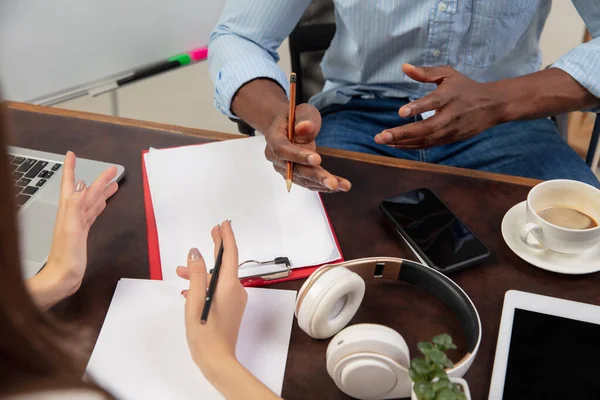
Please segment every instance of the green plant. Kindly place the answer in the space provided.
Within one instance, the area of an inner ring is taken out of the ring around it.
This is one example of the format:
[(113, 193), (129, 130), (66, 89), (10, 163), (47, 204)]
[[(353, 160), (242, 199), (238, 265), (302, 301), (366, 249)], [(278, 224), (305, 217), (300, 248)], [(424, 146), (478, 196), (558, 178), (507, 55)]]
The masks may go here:
[(418, 343), (418, 348), (424, 356), (412, 359), (409, 371), (409, 375), (414, 384), (413, 390), (419, 400), (468, 400), (462, 391), (460, 386), (451, 382), (445, 370), (452, 367), (453, 363), (447, 356), (445, 352), (450, 349), (455, 349), (451, 336), (446, 333), (433, 337), (432, 342), (422, 342)]

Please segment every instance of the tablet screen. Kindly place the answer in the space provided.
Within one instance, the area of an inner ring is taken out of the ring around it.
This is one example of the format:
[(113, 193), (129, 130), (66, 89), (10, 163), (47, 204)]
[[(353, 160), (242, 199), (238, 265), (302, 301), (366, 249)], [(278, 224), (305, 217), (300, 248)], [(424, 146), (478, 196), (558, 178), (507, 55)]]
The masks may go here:
[(515, 308), (505, 380), (503, 399), (600, 399), (600, 325)]

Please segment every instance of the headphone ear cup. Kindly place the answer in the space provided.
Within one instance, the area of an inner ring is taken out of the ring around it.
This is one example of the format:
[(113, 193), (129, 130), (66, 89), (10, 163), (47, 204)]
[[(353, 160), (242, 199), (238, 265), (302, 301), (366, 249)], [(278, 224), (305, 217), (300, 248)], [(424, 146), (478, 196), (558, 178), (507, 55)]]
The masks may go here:
[(390, 393), (410, 393), (411, 382), (408, 372), (410, 361), (409, 349), (403, 337), (396, 331), (386, 326), (373, 324), (357, 324), (346, 328), (339, 332), (329, 343), (326, 355), (326, 364), (328, 373), (340, 390), (352, 397), (370, 399), (388, 398)]
[(299, 327), (313, 338), (320, 339), (331, 337), (348, 324), (358, 309), (364, 296), (365, 288), (365, 282), (359, 275), (342, 267), (334, 267), (321, 274), (312, 282), (310, 287), (301, 289), (302, 301), (297, 307), (297, 316)]

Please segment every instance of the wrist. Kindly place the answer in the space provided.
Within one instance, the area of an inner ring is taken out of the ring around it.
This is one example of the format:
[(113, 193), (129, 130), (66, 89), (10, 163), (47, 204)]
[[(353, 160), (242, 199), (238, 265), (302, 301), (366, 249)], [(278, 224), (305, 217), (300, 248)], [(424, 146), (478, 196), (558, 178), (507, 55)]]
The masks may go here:
[(51, 307), (60, 301), (73, 294), (80, 288), (81, 280), (73, 276), (66, 276), (60, 272), (54, 263), (49, 261), (41, 271), (33, 277), (26, 281), (26, 285), (30, 293), (34, 300), (43, 310)]
[(491, 122), (491, 126), (497, 125), (517, 119), (510, 106), (511, 102), (511, 94), (506, 85), (501, 81), (497, 81), (495, 82), (491, 82), (483, 83), (491, 98), (493, 103), (493, 112), (491, 115), (492, 120)]
[(242, 86), (234, 96), (231, 105), (231, 110), (234, 114), (253, 127), (264, 134), (277, 118), (281, 116), (287, 117), (289, 103), (284, 90), (279, 84), (269, 79), (263, 79), (259, 78), (249, 82)]
[(239, 374), (240, 369), (244, 368), (233, 355), (229, 355), (219, 356), (213, 355), (204, 357), (200, 362), (196, 362), (203, 374), (214, 386), (218, 388), (223, 385), (234, 380), (235, 376)]

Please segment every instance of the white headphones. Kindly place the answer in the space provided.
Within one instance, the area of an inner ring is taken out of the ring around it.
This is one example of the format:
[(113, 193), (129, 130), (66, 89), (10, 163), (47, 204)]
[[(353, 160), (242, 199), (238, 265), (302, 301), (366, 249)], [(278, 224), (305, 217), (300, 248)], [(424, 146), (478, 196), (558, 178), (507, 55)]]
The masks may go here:
[(357, 324), (344, 329), (359, 308), (365, 292), (365, 280), (376, 279), (388, 279), (399, 280), (413, 284), (426, 290), (440, 300), (456, 314), (466, 335), (468, 353), (447, 373), (452, 377), (461, 377), (466, 373), (475, 357), (481, 341), (481, 323), (477, 310), (467, 295), (457, 284), (441, 273), (427, 266), (410, 261), (396, 258), (366, 258), (320, 267), (308, 278), (299, 291), (296, 303), (295, 313), (300, 328), (316, 340), (335, 336), (329, 343), (326, 354), (328, 372), (340, 390), (350, 396), (361, 399), (385, 399), (411, 396), (411, 381), (408, 374), (410, 363), (409, 349), (403, 337), (396, 331), (386, 326), (373, 324)]

